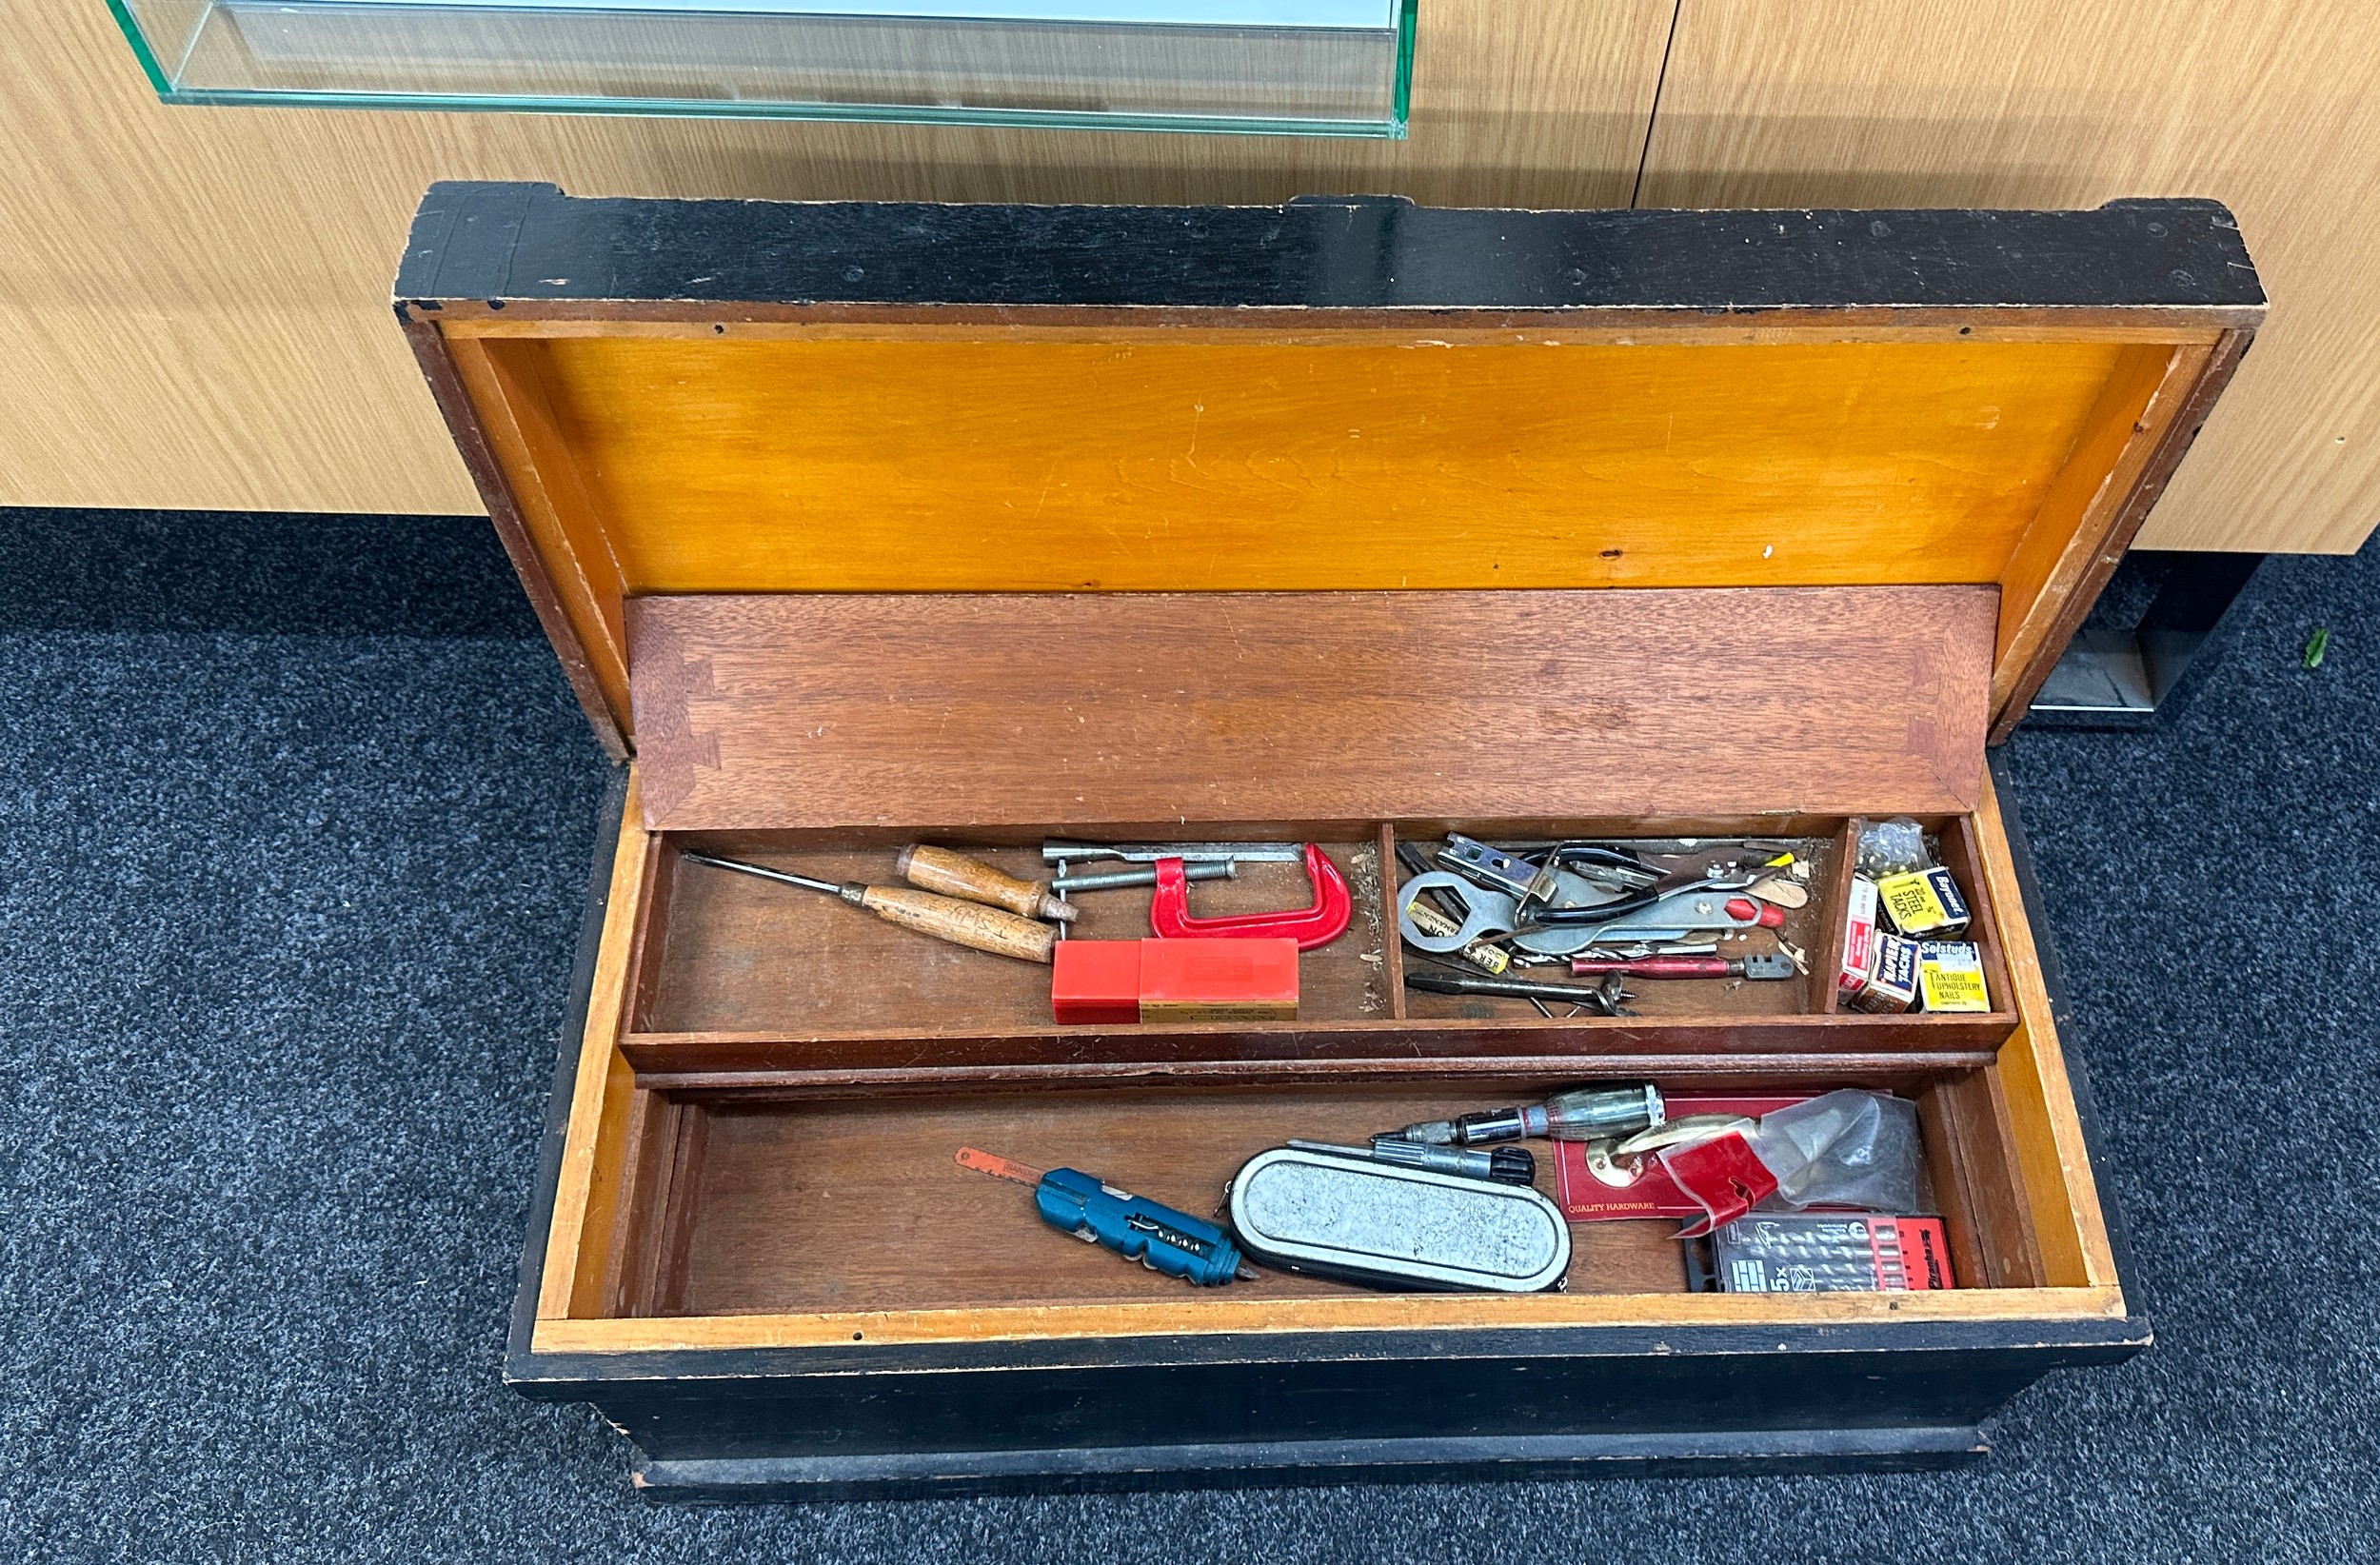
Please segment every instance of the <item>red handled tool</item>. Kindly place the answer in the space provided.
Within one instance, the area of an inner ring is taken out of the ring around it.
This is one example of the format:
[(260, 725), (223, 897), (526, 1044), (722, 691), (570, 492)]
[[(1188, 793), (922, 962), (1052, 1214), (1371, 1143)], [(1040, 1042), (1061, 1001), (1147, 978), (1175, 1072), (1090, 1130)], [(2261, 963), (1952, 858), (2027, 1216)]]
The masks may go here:
[(1183, 861), (1175, 857), (1157, 860), (1157, 880), (1150, 909), (1152, 931), (1160, 938), (1293, 938), (1301, 951), (1328, 944), (1347, 930), (1352, 918), (1352, 898), (1345, 879), (1319, 844), (1308, 842), (1303, 847), (1304, 863), (1316, 896), (1312, 905), (1304, 909), (1207, 918), (1192, 917), (1187, 906), (1187, 882)]
[(1781, 954), (1755, 953), (1738, 960), (1716, 956), (1657, 956), (1638, 958), (1574, 958), (1570, 966), (1575, 976), (1612, 974), (1652, 980), (1731, 978), (1753, 980), (1784, 980), (1794, 978), (1797, 971), (1790, 958)]

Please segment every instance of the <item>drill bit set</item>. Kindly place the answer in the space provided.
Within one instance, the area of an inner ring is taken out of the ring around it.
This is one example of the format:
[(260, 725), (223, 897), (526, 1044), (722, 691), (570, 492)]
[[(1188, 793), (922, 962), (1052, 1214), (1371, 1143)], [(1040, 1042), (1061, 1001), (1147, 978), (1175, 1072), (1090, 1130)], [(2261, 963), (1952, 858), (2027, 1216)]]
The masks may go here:
[[(1781, 938), (1787, 913), (1809, 904), (1814, 843), (1777, 840), (1610, 840), (1496, 845), (1450, 833), (1432, 857), (1407, 842), (1397, 846), (1405, 877), (1396, 896), (1398, 934), (1412, 956), (1405, 976), (1406, 988), (1427, 993), (1526, 1000), (1548, 1017), (1558, 1002), (1577, 1014), (1628, 1016), (1626, 981), (1705, 979), (1778, 982), (1807, 972), (1806, 953)], [(1587, 985), (1523, 977), (1521, 969), (1566, 964), (1571, 977), (1596, 980)]]

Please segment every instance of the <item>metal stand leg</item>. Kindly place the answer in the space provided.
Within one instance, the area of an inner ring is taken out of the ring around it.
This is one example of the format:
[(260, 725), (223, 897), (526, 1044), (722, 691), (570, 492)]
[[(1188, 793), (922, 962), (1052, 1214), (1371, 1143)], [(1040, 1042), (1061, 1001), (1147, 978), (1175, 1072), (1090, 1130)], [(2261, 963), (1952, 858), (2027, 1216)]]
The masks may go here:
[(2266, 556), (2259, 553), (2137, 550), (2124, 558), (2092, 619), (2075, 637), (2032, 703), (2027, 723), (2034, 726), (2094, 729), (2143, 728), (2178, 710), (2219, 651), (2224, 615), (2250, 584)]

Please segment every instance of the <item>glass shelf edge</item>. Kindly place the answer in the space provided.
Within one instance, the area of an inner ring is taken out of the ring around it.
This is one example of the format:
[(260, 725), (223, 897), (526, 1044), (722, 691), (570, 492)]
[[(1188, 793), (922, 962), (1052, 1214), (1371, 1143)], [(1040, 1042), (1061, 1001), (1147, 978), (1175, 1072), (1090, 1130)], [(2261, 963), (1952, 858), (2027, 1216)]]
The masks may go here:
[(1418, 0), (1402, 0), (1398, 20), (1398, 53), (1394, 80), (1394, 97), (1391, 122), (1397, 127), (1392, 139), (1405, 139), (1410, 114), (1410, 100), (1418, 30)]
[(173, 89), (169, 79), (151, 50), (145, 32), (130, 13), (124, 0), (106, 0), (108, 8), (133, 51), (153, 90), (163, 99), (169, 101)]
[[(1111, 114), (1033, 109), (948, 109), (911, 106), (752, 104), (638, 99), (522, 99), (489, 96), (387, 93), (317, 93), (290, 90), (177, 89), (165, 86), (144, 49), (141, 59), (162, 102), (173, 106), (526, 113), (666, 118), (697, 118), (960, 126), (963, 127), (1405, 140), (1410, 125), (1403, 115), (1377, 121), (1234, 119), (1222, 116)], [(121, 21), (124, 15), (119, 0), (108, 0)]]

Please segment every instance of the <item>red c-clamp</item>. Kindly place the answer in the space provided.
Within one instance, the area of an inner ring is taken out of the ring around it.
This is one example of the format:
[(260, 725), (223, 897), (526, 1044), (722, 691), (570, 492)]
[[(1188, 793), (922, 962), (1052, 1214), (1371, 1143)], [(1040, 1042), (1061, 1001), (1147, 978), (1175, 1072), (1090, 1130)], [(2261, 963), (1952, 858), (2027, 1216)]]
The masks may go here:
[(1344, 878), (1317, 843), (1304, 844), (1304, 863), (1315, 891), (1315, 902), (1305, 909), (1199, 919), (1188, 913), (1187, 882), (1182, 859), (1161, 858), (1156, 862), (1156, 882), (1151, 903), (1151, 925), (1160, 938), (1294, 938), (1301, 951), (1324, 946), (1347, 930), (1352, 918), (1352, 899)]

